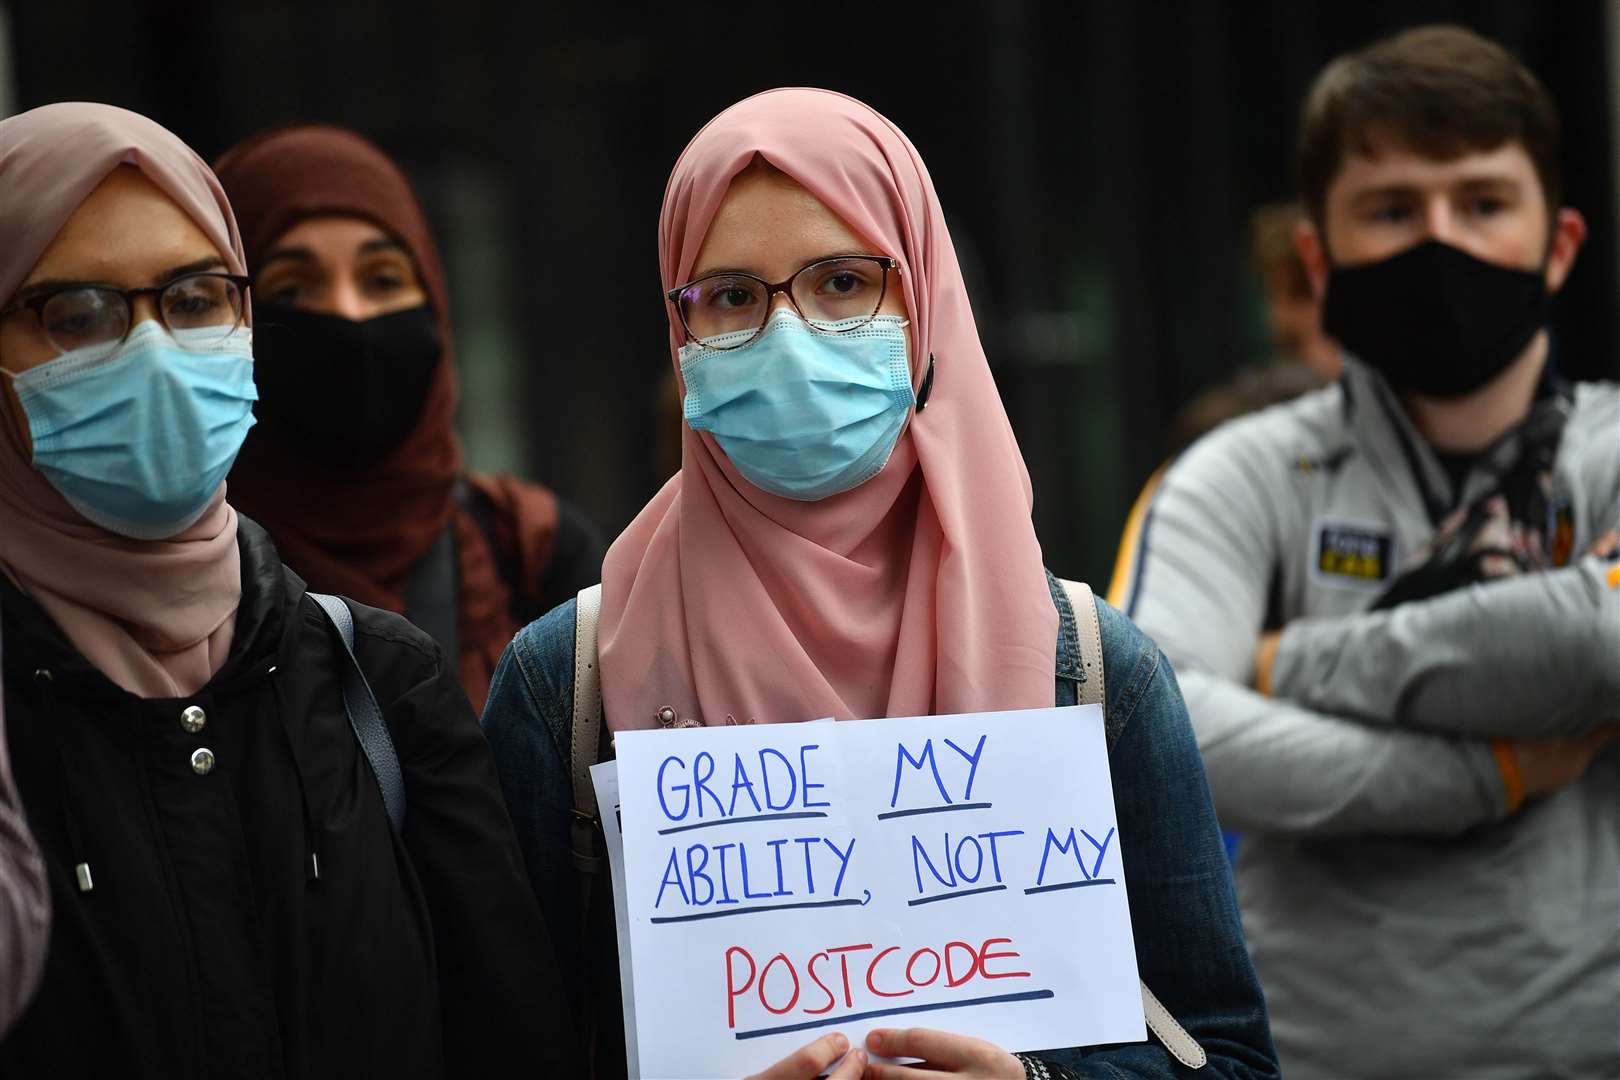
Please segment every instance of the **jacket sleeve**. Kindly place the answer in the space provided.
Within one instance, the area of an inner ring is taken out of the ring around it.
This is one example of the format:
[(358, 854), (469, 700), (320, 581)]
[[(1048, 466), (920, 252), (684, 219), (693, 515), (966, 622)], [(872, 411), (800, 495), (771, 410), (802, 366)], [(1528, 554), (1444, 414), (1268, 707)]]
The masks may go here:
[(1385, 610), (1335, 618), (1294, 620), (1284, 631), (1270, 679), (1274, 695), (1309, 707), (1349, 715), (1368, 722), (1416, 726), (1478, 736), (1536, 737), (1574, 733), (1620, 717), (1620, 565), (1589, 557), (1567, 568), (1476, 585), (1454, 593)]
[(572, 641), (575, 603), (573, 599), (520, 632), (504, 653), (497, 667), (481, 722), (493, 752), (499, 780), (511, 816), (531, 890), (539, 902), (564, 974), (565, 988), (577, 1006), (587, 965), (579, 930), (581, 923), (570, 832), (573, 796), (567, 759), (571, 740), (572, 685), (573, 655), (560, 644)]
[(1126, 593), (1130, 617), (1159, 644), (1176, 667), (1222, 824), (1231, 829), (1308, 834), (1452, 834), (1506, 814), (1506, 794), (1488, 743), (1449, 735), (1375, 727), (1261, 695), (1248, 688), (1279, 546), (1280, 510), (1275, 495), (1293, 481), (1278, 468), (1285, 455), (1258, 440), (1253, 422), (1237, 421), (1196, 444), (1170, 469), (1145, 516)]
[[(1134, 635), (1141, 644), (1133, 669), (1108, 670), (1110, 711), (1121, 702), (1124, 727), (1109, 756), (1140, 977), (1208, 1054), (1207, 1076), (1248, 1080), (1279, 1075), (1263, 994), (1244, 940), (1232, 878), (1187, 712), (1168, 660), (1141, 635)], [(1080, 1076), (1099, 1077), (1168, 1078), (1187, 1074), (1157, 1041), (1040, 1055)], [(1104, 608), (1103, 615), (1125, 625), (1119, 614)], [(1124, 693), (1116, 697), (1114, 681), (1121, 680)]]
[(543, 1077), (573, 1076), (573, 1042), (553, 948), (530, 888), (501, 793), (492, 754), (466, 697), (437, 646), (409, 625), (370, 630), (373, 658), (360, 657), (377, 686), (409, 686), (395, 701), (383, 700), (405, 779), (407, 806), (403, 840), (422, 885), (431, 913), (444, 1029), (445, 1056), (448, 1075), (494, 1075), (519, 1064), (522, 1074)]
[(50, 924), (50, 899), (44, 864), (24, 818), (22, 805), (13, 780), (7, 752), (3, 700), (0, 700), (0, 1037), (21, 1014), (36, 986), (45, 962)]

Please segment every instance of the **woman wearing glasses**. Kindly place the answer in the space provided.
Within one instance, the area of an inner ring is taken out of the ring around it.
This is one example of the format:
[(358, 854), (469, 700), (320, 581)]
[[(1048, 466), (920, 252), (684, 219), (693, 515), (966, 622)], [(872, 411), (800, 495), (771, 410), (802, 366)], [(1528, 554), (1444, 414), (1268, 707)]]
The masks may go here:
[(541, 917), (524, 882), (487, 746), (442, 653), (400, 617), (357, 606), (349, 610), (359, 665), (392, 733), (406, 800), (398, 833), (345, 708), (345, 643), (260, 529), (231, 509), (222, 483), (253, 420), (254, 384), (244, 259), (228, 202), (209, 168), (167, 130), (120, 108), (55, 104), (0, 121), (0, 606), (4, 621), (4, 706), (17, 789), (43, 855), (54, 909), (47, 966), (36, 998), (0, 1046), (0, 1075), (435, 1076), (520, 1060), (562, 1076), (554, 965)]
[[(1031, 486), (981, 346), (939, 203), (918, 153), (892, 124), (859, 102), (825, 91), (799, 89), (765, 92), (725, 111), (698, 134), (675, 165), (662, 210), (659, 253), (686, 422), (681, 469), (608, 550), (597, 633), (606, 730), (937, 714), (1074, 704), (1080, 679), (1075, 610), (1045, 570), (1031, 520)], [(1179, 1053), (1224, 1077), (1274, 1077), (1277, 1071), (1262, 996), (1244, 946), (1229, 873), (1192, 733), (1172, 672), (1156, 648), (1111, 607), (1099, 603), (1113, 782), (1141, 976), (1204, 1050), (1176, 1041)], [(562, 954), (599, 1074), (622, 1070), (609, 887), (591, 889), (593, 911), (579, 912), (571, 833), (576, 604), (566, 604), (519, 633), (498, 670), (484, 717), (531, 876)], [(1169, 1049), (1157, 1042), (1016, 1056), (965, 1033), (888, 1029), (858, 1049), (831, 1032), (759, 1074), (777, 1080), (817, 1076), (914, 1078), (938, 1074), (864, 1061), (865, 1054), (923, 1059), (929, 1068), (970, 1077), (1182, 1075)]]
[(405, 616), (435, 639), (452, 660), (476, 710), (482, 708), (495, 665), (517, 628), (599, 579), (603, 546), (598, 532), (579, 511), (543, 487), (505, 475), (465, 474), (454, 422), (457, 400), (447, 283), (428, 223), (406, 177), (382, 151), (358, 135), (332, 126), (302, 125), (265, 132), (226, 152), (216, 167), (237, 214), (254, 281), (259, 426), (249, 436), (230, 478), (233, 502), (268, 530), (288, 564), (319, 591), (338, 593)]

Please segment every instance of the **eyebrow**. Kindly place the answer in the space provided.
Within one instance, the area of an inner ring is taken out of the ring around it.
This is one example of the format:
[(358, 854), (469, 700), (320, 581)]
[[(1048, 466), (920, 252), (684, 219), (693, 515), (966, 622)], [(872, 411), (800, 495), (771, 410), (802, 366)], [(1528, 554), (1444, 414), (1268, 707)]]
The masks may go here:
[[(272, 249), (260, 263), (260, 272), (275, 261), (296, 261), (302, 263), (311, 263), (317, 261), (317, 256), (310, 248), (303, 246), (283, 246)], [(409, 254), (400, 242), (390, 237), (379, 237), (363, 242), (358, 249), (358, 254), (365, 255), (386, 251), (396, 251), (409, 258)]]
[(363, 243), (357, 251), (361, 254), (371, 254), (386, 251), (396, 251), (409, 257), (409, 253), (399, 241), (391, 237), (378, 237)]
[(225, 260), (216, 255), (193, 261), (179, 266), (173, 267), (152, 279), (153, 287), (160, 286), (174, 279), (185, 275), (226, 268)]
[[(51, 278), (33, 282), (19, 289), (16, 295), (16, 300), (23, 300), (42, 293), (76, 287), (96, 287), (121, 288), (113, 283), (72, 279)], [(210, 256), (185, 264), (173, 267), (151, 278), (152, 287), (159, 287), (181, 276), (226, 268), (226, 262), (218, 256)]]
[[(732, 267), (716, 267), (694, 272), (691, 281), (711, 276), (728, 274), (743, 275), (763, 280), (767, 280), (763, 274), (748, 269)], [(884, 257), (870, 253), (855, 251), (843, 251), (817, 256), (800, 265), (799, 269), (822, 262), (846, 258), (879, 258)]]
[[(1484, 174), (1461, 177), (1448, 184), (1448, 188), (1471, 191), (1513, 189), (1520, 190), (1524, 185), (1519, 177), (1505, 174)], [(1420, 195), (1428, 189), (1427, 185), (1414, 182), (1401, 181), (1383, 184), (1356, 192), (1351, 201), (1357, 203), (1368, 200), (1398, 196)]]

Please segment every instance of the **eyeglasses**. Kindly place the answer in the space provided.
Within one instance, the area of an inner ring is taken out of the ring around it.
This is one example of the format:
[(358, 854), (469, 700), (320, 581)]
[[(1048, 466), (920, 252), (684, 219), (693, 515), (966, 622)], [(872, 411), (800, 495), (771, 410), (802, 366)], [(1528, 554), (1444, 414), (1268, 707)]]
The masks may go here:
[[(862, 327), (876, 317), (885, 297), (888, 271), (899, 269), (897, 261), (885, 256), (852, 255), (824, 259), (806, 265), (784, 281), (773, 284), (749, 273), (721, 272), (707, 275), (669, 291), (665, 296), (676, 307), (688, 339), (718, 349), (735, 349), (751, 343), (766, 324), (775, 295), (784, 292), (801, 317), (822, 332), (843, 333)], [(709, 345), (708, 339), (728, 335), (725, 344)], [(746, 338), (732, 342), (728, 336), (750, 332)]]
[(116, 346), (124, 341), (134, 323), (133, 307), (136, 297), (153, 295), (161, 322), (172, 333), (184, 331), (187, 344), (202, 348), (222, 342), (242, 324), (245, 294), (251, 279), (240, 275), (206, 272), (182, 275), (156, 287), (125, 290), (103, 285), (71, 284), (43, 291), (0, 311), (0, 319), (25, 310), (34, 313), (48, 342), (62, 354), (85, 348)]

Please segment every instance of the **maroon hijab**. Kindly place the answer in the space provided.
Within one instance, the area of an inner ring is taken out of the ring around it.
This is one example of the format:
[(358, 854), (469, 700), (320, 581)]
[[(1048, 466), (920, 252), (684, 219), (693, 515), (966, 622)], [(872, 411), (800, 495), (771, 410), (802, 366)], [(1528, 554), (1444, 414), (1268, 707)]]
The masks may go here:
[[(356, 134), (334, 127), (311, 125), (272, 130), (236, 145), (214, 167), (236, 210), (250, 270), (257, 270), (267, 250), (293, 226), (310, 217), (336, 214), (370, 220), (398, 240), (413, 260), (440, 330), (443, 349), (417, 424), (401, 445), (369, 469), (334, 460), (316, 469), (278, 443), (275, 433), (261, 426), (250, 436), (229, 479), (232, 503), (271, 532), (284, 560), (317, 591), (332, 592), (381, 608), (403, 613), (406, 578), (444, 529), (454, 524), (460, 563), (461, 594), (459, 671), (474, 705), (481, 708), (497, 660), (517, 628), (509, 613), (510, 591), (500, 580), (492, 553), (476, 523), (456, 507), (455, 486), (462, 469), (462, 451), (453, 428), (457, 397), (446, 285), (440, 257), (421, 206), (405, 176), (379, 148)], [(555, 528), (556, 505), (546, 492), (544, 498), (527, 497), (518, 532), (548, 551)], [(499, 480), (480, 480), (479, 490), (503, 486)]]

